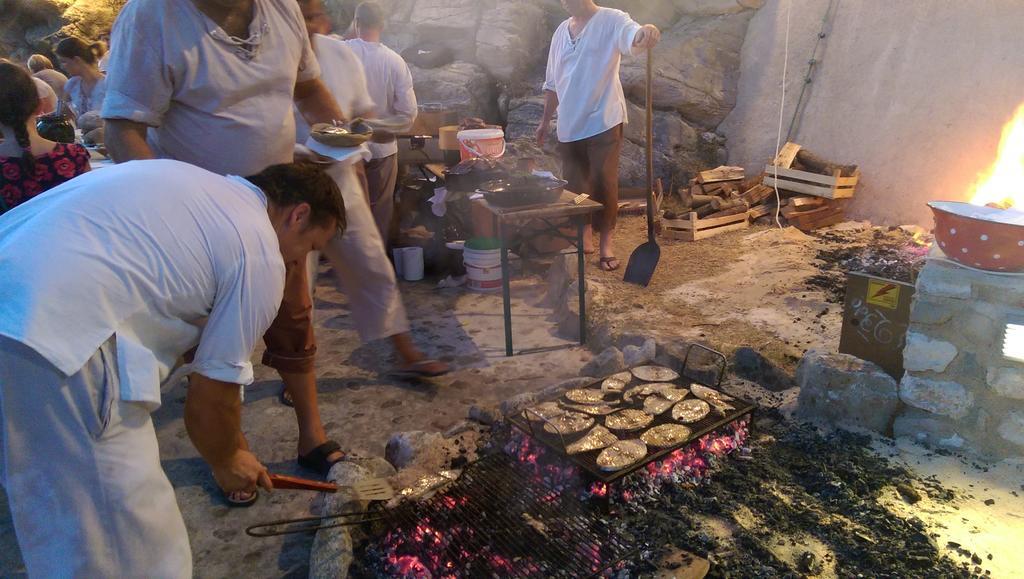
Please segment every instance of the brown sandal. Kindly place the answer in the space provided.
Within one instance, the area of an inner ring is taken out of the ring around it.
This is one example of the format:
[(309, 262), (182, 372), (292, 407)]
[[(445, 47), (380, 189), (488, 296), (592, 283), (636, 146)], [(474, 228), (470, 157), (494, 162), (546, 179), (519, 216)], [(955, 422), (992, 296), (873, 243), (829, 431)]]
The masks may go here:
[(611, 272), (616, 270), (620, 268), (621, 264), (617, 257), (612, 256), (610, 257), (601, 257), (599, 260), (599, 265), (602, 270), (607, 272)]

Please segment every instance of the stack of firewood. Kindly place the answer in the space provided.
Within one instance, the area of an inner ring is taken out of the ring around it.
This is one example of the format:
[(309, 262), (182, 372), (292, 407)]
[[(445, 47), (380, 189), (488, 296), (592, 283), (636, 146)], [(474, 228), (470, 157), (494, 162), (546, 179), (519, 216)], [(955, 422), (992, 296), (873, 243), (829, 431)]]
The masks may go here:
[(821, 158), (792, 143), (787, 143), (776, 160), (766, 166), (764, 172), (747, 179), (742, 168), (726, 166), (700, 172), (687, 186), (676, 191), (678, 207), (663, 214), (670, 237), (692, 240), (709, 237), (722, 232), (746, 227), (748, 222), (774, 224), (777, 215), (780, 222), (808, 231), (834, 224), (844, 220), (845, 205), (853, 193), (858, 177), (857, 167), (853, 165), (840, 165)]

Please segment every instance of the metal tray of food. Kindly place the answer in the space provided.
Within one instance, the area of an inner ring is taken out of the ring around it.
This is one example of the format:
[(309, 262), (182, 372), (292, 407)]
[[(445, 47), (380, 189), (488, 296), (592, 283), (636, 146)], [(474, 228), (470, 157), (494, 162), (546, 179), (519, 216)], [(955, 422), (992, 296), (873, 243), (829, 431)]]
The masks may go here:
[[(689, 436), (677, 443), (663, 448), (647, 445), (647, 454), (641, 459), (620, 470), (607, 471), (598, 466), (597, 458), (602, 450), (592, 450), (575, 454), (568, 454), (567, 447), (585, 436), (595, 426), (606, 424), (602, 415), (595, 415), (593, 426), (575, 434), (558, 434), (559, 427), (547, 426), (553, 422), (530, 410), (540, 405), (535, 405), (509, 417), (509, 421), (517, 428), (581, 469), (594, 479), (607, 483), (612, 483), (720, 428), (748, 415), (756, 408), (756, 404), (728, 395), (724, 395), (732, 409), (719, 412), (714, 409), (698, 421), (684, 425), (691, 430)], [(674, 385), (677, 389), (690, 389), (691, 384), (697, 384), (721, 394), (720, 386), (724, 376), (727, 363), (724, 354), (693, 343), (687, 350), (684, 358), (682, 370), (675, 379), (662, 382)], [(633, 377), (618, 397), (612, 392), (607, 392), (603, 397), (607, 405), (614, 406), (616, 411), (627, 409), (643, 410), (646, 397), (635, 394), (626, 399), (624, 394), (646, 382)], [(715, 380), (693, 374), (689, 365), (692, 351), (696, 348), (708, 352), (720, 361)], [(634, 433), (627, 435), (617, 434), (619, 440), (639, 438), (643, 432), (664, 424), (682, 424), (672, 418), (672, 408), (661, 413), (653, 415), (653, 420)], [(606, 376), (572, 392), (580, 399), (586, 399), (586, 391), (601, 391)], [(564, 407), (574, 404), (563, 396), (556, 401)], [(696, 397), (691, 393), (684, 400), (692, 400)], [(630, 368), (631, 373), (638, 368)]]

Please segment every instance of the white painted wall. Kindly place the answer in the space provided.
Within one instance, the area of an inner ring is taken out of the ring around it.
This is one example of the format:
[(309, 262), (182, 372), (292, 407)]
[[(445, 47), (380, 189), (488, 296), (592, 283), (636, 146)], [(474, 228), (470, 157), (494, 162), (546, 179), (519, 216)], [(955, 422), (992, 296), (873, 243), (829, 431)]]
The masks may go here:
[[(838, 7), (828, 35), (818, 52), (819, 66), (807, 94), (804, 114), (792, 139), (820, 155), (861, 167), (862, 183), (849, 213), (879, 224), (932, 223), (925, 201), (934, 200), (964, 200), (966, 187), (993, 161), (1002, 126), (1024, 99), (1024, 3), (1020, 0), (837, 0)], [(787, 5), (792, 4), (789, 67), (783, 137), (789, 125), (828, 0), (770, 0), (753, 18), (743, 49), (738, 105), (718, 130), (729, 138), (730, 162), (758, 171), (774, 155), (779, 118)]]

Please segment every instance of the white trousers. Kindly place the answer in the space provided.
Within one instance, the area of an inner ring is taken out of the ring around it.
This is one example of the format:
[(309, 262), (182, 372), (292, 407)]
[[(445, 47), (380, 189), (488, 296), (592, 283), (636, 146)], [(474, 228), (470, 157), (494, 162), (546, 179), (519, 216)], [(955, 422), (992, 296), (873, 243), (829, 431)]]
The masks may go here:
[[(322, 251), (330, 262), (339, 288), (348, 298), (354, 323), (362, 341), (367, 342), (409, 332), (410, 325), (398, 288), (396, 277), (362, 186), (351, 165), (334, 164), (328, 171), (341, 190), (345, 204), (347, 226), (342, 235), (336, 235)], [(311, 277), (310, 289), (314, 288), (318, 257), (315, 252), (310, 254), (308, 271)]]
[(30, 348), (0, 336), (0, 466), (0, 479), (8, 495), (18, 542), (30, 577), (109, 577), (186, 578), (192, 575), (192, 560), (187, 532), (170, 484), (161, 468), (156, 436), (149, 412), (139, 403), (120, 401), (115, 343), (112, 339), (102, 346), (78, 373), (68, 378)]

